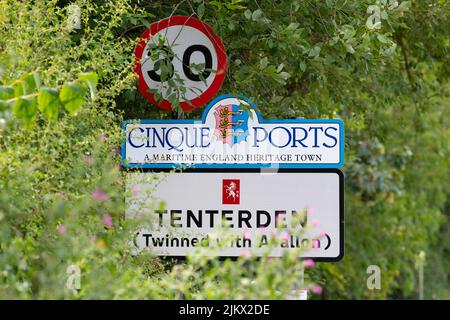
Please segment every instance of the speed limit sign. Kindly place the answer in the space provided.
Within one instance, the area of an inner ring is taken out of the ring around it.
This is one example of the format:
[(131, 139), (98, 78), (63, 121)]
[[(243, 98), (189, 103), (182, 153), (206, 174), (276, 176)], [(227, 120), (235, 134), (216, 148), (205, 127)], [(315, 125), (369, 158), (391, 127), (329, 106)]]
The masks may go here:
[[(226, 74), (226, 54), (224, 46), (220, 38), (214, 34), (212, 28), (208, 25), (195, 18), (186, 16), (174, 16), (154, 23), (143, 33), (135, 49), (135, 58), (134, 71), (138, 78), (138, 85), (140, 93), (151, 102), (163, 109), (172, 110), (172, 106), (167, 99), (173, 92), (173, 84), (182, 86), (187, 89), (178, 98), (183, 111), (193, 110), (204, 105), (215, 96), (223, 82)], [(166, 69), (166, 81), (161, 81), (161, 59), (165, 59), (164, 64), (170, 66), (168, 73)], [(162, 95), (163, 101), (157, 101), (152, 90), (157, 90)], [(151, 57), (152, 51), (159, 48), (159, 57)], [(163, 55), (164, 51), (168, 54)]]

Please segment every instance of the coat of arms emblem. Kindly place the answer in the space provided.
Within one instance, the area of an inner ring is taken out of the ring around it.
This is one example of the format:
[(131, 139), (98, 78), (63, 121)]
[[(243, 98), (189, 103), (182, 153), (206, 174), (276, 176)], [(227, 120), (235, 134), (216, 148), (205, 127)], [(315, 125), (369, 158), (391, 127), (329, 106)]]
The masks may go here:
[(239, 105), (234, 105), (230, 104), (228, 105), (222, 105), (214, 110), (214, 115), (216, 120), (215, 133), (214, 133), (218, 140), (222, 141), (224, 144), (228, 144), (231, 146), (242, 141), (245, 141), (248, 135), (248, 120), (249, 116), (247, 111), (242, 110)]

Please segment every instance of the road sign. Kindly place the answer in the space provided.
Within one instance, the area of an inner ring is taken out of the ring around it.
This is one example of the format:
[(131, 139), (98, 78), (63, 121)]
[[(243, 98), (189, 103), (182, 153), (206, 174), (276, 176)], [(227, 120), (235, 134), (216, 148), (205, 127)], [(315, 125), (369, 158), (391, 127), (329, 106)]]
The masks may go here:
[[(174, 16), (154, 23), (143, 33), (135, 49), (135, 58), (134, 71), (138, 76), (138, 84), (140, 93), (151, 102), (163, 109), (171, 110), (172, 106), (167, 100), (158, 102), (151, 90), (158, 90), (166, 100), (171, 93), (169, 86), (169, 81), (161, 82), (160, 63), (150, 58), (151, 51), (155, 49), (160, 37), (164, 37), (164, 49), (168, 52), (172, 50), (174, 57), (169, 54), (160, 59), (168, 59), (167, 63), (172, 66), (173, 70), (169, 72), (169, 78), (174, 81), (179, 77), (183, 87), (187, 89), (183, 97), (180, 97), (180, 103), (184, 111), (192, 110), (204, 105), (215, 96), (224, 80), (226, 73), (226, 52), (223, 44), (219, 36), (215, 35), (211, 27), (195, 18), (186, 16)], [(200, 70), (194, 71), (191, 67), (192, 65), (203, 66)]]
[[(343, 175), (338, 169), (322, 169), (312, 170), (284, 169), (274, 173), (262, 173), (256, 169), (189, 169), (183, 172), (130, 172), (127, 176), (127, 189), (131, 195), (127, 199), (126, 218), (148, 217), (150, 221), (137, 232), (134, 242), (139, 251), (149, 247), (156, 255), (169, 256), (185, 256), (200, 247), (205, 248), (213, 247), (222, 234), (215, 234), (220, 227), (232, 234), (232, 239), (213, 255), (235, 257), (248, 254), (262, 255), (265, 251), (270, 251), (270, 256), (279, 257), (286, 251), (302, 248), (301, 257), (309, 257), (322, 261), (339, 261), (343, 255)], [(280, 241), (275, 247), (269, 247), (270, 237), (274, 237)]]
[(122, 124), (123, 132), (122, 159), (124, 167), (155, 168), (169, 168), (183, 166), (190, 166), (198, 168), (226, 167), (243, 168), (275, 167), (286, 168), (338, 168), (344, 164), (344, 126), (342, 121), (338, 119), (315, 120), (305, 119), (279, 120), (266, 120), (262, 116), (246, 98), (237, 98), (230, 95), (223, 95), (212, 101), (204, 111), (201, 120), (128, 120)]

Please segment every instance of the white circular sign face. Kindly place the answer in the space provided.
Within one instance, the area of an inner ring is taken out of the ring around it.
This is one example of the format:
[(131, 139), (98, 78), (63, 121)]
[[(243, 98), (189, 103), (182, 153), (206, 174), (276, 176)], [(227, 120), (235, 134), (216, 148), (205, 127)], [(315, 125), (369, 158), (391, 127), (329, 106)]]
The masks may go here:
[[(183, 86), (186, 90), (179, 100), (183, 110), (191, 110), (206, 104), (218, 91), (225, 77), (226, 59), (225, 50), (219, 38), (214, 36), (210, 27), (192, 17), (176, 16), (153, 24), (143, 35), (140, 42), (136, 48), (136, 61), (135, 70), (139, 77), (139, 90), (149, 100), (164, 109), (171, 109), (170, 103), (166, 100), (173, 92), (171, 86)], [(161, 45), (158, 46), (160, 39), (164, 39), (163, 51), (166, 47), (168, 54), (160, 54), (159, 59), (153, 60), (150, 55), (156, 46), (161, 50)], [(168, 80), (161, 82), (160, 60), (164, 60), (165, 64), (171, 67), (167, 75)], [(161, 102), (156, 101), (151, 90), (157, 90), (165, 101)]]
[[(184, 100), (191, 100), (196, 98), (210, 86), (214, 78), (214, 73), (210, 71), (204, 71), (205, 83), (198, 75), (190, 71), (189, 66), (193, 64), (198, 65), (203, 63), (206, 69), (217, 70), (217, 57), (214, 53), (214, 46), (210, 39), (197, 29), (187, 26), (182, 26), (178, 25), (169, 27), (158, 32), (147, 44), (144, 50), (141, 69), (145, 81), (150, 88), (157, 88), (162, 85), (160, 81), (156, 81), (159, 77), (158, 72), (155, 67), (155, 63), (152, 59), (148, 57), (150, 44), (155, 44), (155, 40), (159, 35), (163, 35), (166, 39), (167, 46), (171, 48), (175, 56), (171, 61), (174, 69), (174, 74), (178, 75), (187, 89)], [(166, 81), (162, 86), (161, 92), (164, 98), (168, 98), (168, 84)]]

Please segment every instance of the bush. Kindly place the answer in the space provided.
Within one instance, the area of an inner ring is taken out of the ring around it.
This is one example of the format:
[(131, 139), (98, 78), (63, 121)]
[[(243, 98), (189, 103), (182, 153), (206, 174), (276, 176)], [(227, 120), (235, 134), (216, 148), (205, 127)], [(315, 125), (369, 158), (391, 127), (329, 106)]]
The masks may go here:
[[(324, 263), (308, 273), (310, 281), (324, 286), (323, 298), (415, 298), (417, 294), (417, 271), (414, 264), (421, 250), (427, 253), (425, 284), (427, 298), (444, 298), (449, 296), (448, 194), (449, 160), (448, 138), (449, 134), (448, 35), (448, 14), (443, 1), (386, 1), (308, 2), (284, 1), (273, 7), (273, 1), (173, 2), (115, 0), (103, 2), (75, 1), (81, 10), (81, 29), (67, 23), (69, 1), (0, 1), (0, 86), (13, 86), (35, 72), (39, 72), (41, 86), (57, 90), (79, 78), (80, 74), (93, 72), (99, 77), (94, 99), (89, 98), (89, 83), (85, 84), (82, 103), (76, 114), (60, 107), (58, 115), (50, 118), (46, 112), (13, 113), (12, 107), (2, 104), (0, 142), (0, 298), (177, 298), (181, 293), (188, 298), (285, 298), (296, 278), (299, 263), (291, 257), (262, 262), (245, 257), (235, 262), (192, 258), (181, 264), (153, 257), (149, 253), (133, 256), (129, 249), (129, 242), (136, 224), (124, 219), (124, 173), (119, 168), (120, 124), (124, 118), (166, 118), (172, 116), (153, 107), (137, 93), (132, 72), (133, 49), (138, 37), (150, 23), (173, 14), (197, 14), (220, 35), (227, 49), (229, 66), (222, 92), (243, 93), (257, 102), (265, 118), (305, 117), (310, 118), (342, 118), (346, 125), (346, 164), (343, 169), (346, 176), (346, 257), (337, 264)], [(371, 291), (366, 288), (367, 266), (379, 265), (382, 271), (382, 291)], [(82, 276), (80, 290), (68, 290), (65, 285), (71, 272), (77, 272), (78, 266)], [(382, 11), (380, 25), (373, 20), (374, 4)], [(195, 110), (185, 117), (198, 117), (202, 110)]]

